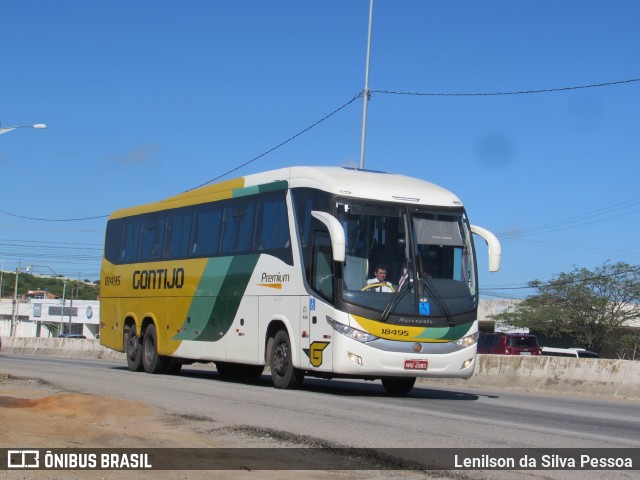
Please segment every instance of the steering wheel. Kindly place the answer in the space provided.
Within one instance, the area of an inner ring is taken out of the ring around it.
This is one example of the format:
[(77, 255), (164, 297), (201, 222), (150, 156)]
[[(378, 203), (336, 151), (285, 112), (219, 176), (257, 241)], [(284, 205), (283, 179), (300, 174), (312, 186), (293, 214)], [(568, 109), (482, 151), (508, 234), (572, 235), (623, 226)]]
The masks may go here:
[(367, 291), (374, 288), (382, 287), (386, 287), (390, 288), (391, 292), (395, 292), (395, 291), (394, 287), (390, 284), (386, 283), (382, 283), (378, 282), (380, 283), (374, 283), (367, 285), (360, 290), (363, 291)]

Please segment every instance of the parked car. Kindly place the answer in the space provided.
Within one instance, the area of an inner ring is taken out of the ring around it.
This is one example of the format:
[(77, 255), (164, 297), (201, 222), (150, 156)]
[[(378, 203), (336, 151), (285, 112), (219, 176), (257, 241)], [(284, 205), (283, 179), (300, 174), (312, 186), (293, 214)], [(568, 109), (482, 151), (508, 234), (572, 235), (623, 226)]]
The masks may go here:
[(58, 336), (58, 338), (69, 338), (82, 339), (86, 339), (86, 336), (79, 334), (63, 333)]
[(598, 353), (586, 350), (582, 348), (564, 348), (546, 347), (542, 347), (542, 355), (549, 356), (571, 357), (578, 358), (599, 358)]
[(541, 355), (541, 349), (538, 343), (536, 336), (532, 334), (520, 333), (486, 332), (481, 332), (479, 338), (477, 352), (483, 354), (516, 355), (524, 355), (528, 356), (535, 355)]

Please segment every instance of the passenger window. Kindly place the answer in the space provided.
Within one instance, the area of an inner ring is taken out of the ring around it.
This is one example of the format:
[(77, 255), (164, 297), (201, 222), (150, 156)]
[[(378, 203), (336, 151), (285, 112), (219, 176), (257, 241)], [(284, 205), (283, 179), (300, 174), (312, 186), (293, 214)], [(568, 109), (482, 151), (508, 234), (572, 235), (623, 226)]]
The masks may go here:
[(164, 230), (164, 226), (166, 219), (164, 216), (156, 215), (150, 215), (145, 217), (144, 217), (142, 226), (139, 261), (143, 261), (156, 260), (161, 258), (161, 252)]
[(173, 259), (184, 258), (188, 256), (189, 250), (192, 216), (192, 212), (183, 210), (171, 213), (167, 218), (162, 255), (162, 259)]
[(222, 253), (236, 253), (248, 251), (252, 248), (255, 213), (255, 202), (247, 202), (232, 204), (228, 204), (225, 209), (223, 225)]
[(282, 195), (264, 198), (260, 202), (258, 219), (256, 228), (255, 249), (259, 251), (285, 248), (289, 246), (290, 240), (289, 229), (286, 204)]
[(222, 221), (222, 205), (207, 205), (197, 210), (194, 224), (193, 239), (191, 250), (191, 255), (199, 257), (218, 254), (219, 249), (221, 223)]
[(122, 240), (122, 247), (120, 253), (120, 262), (125, 263), (132, 263), (136, 261), (140, 236), (140, 223), (138, 218), (135, 217), (128, 220), (125, 225)]

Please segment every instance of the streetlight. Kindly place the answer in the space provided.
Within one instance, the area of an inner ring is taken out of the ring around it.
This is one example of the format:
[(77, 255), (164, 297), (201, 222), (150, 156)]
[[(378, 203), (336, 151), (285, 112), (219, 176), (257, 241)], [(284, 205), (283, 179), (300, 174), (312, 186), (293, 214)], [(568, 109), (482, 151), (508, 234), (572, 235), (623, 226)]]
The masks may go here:
[(33, 125), (29, 125), (15, 126), (0, 128), (0, 134), (3, 134), (18, 128), (26, 128), (43, 129), (47, 128), (46, 124), (35, 124)]

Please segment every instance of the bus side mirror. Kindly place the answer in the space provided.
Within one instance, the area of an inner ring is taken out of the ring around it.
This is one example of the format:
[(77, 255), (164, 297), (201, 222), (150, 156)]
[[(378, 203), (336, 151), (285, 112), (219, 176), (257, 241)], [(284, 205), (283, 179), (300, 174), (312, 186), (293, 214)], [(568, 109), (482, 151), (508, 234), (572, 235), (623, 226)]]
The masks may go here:
[(312, 216), (316, 218), (326, 226), (329, 232), (333, 254), (333, 260), (341, 263), (345, 261), (345, 235), (344, 230), (340, 222), (335, 217), (328, 213), (317, 211), (311, 211)]
[(495, 235), (489, 231), (481, 227), (471, 225), (471, 232), (478, 235), (484, 239), (488, 246), (489, 260), (489, 272), (496, 272), (500, 270), (501, 256), (501, 246), (499, 241)]

